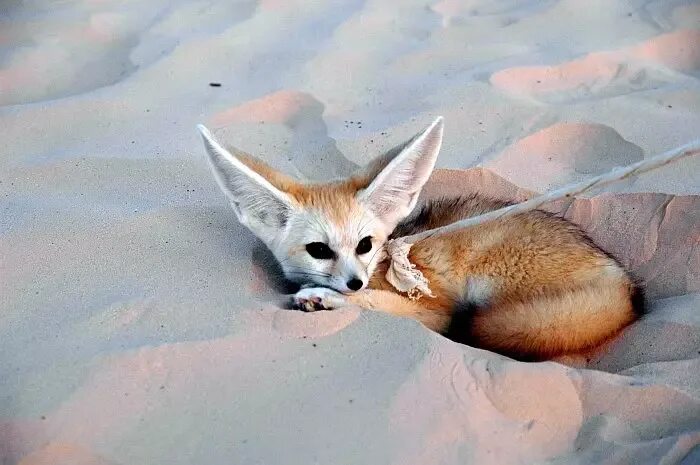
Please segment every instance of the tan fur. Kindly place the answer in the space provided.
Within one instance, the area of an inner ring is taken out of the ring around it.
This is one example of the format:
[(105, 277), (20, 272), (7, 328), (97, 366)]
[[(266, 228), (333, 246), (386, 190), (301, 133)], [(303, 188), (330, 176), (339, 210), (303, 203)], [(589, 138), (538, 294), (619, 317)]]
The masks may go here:
[(352, 177), (348, 179), (331, 183), (311, 185), (301, 183), (292, 178), (277, 171), (262, 161), (252, 156), (233, 149), (229, 149), (234, 152), (239, 160), (262, 176), (275, 187), (288, 194), (303, 208), (314, 209), (339, 223), (352, 217), (353, 210), (360, 207), (354, 199), (356, 192), (369, 184), (371, 178), (367, 175)]
[[(634, 284), (617, 263), (587, 241), (580, 231), (568, 222), (536, 211), (451, 234), (424, 240), (413, 246), (409, 259), (430, 279), (431, 287), (437, 295), (436, 299), (424, 298), (419, 302), (427, 308), (439, 311), (454, 310), (456, 305), (469, 300), (469, 296), (464, 294), (469, 277), (487, 277), (494, 287), (488, 306), (471, 308), (470, 327), (464, 329), (463, 338), (474, 345), (523, 358), (541, 358), (588, 348), (605, 340), (635, 319), (631, 298)], [(373, 275), (372, 287), (388, 288), (382, 274)], [(444, 326), (428, 326), (441, 333), (449, 329)], [(446, 225), (455, 218), (446, 218)]]
[[(636, 318), (631, 299), (635, 285), (620, 265), (600, 250), (573, 224), (538, 210), (445, 235), (433, 237), (414, 244), (409, 258), (428, 279), (436, 298), (425, 297), (416, 303), (395, 290), (385, 279), (387, 261), (380, 263), (371, 277), (368, 289), (343, 297), (351, 304), (418, 320), (429, 328), (473, 345), (519, 358), (540, 359), (597, 345), (614, 335)], [(245, 164), (263, 176), (274, 186), (288, 194), (303, 208), (317, 211), (340, 228), (346, 227), (363, 207), (355, 200), (357, 191), (366, 187), (383, 162), (371, 166), (363, 175), (334, 183), (305, 185), (278, 173), (253, 157), (239, 156)], [(451, 201), (421, 216), (421, 210), (398, 226), (393, 235), (401, 236), (433, 228), (501, 207), (503, 203), (477, 197)], [(465, 326), (455, 328), (454, 323), (460, 309), (467, 312)], [(470, 288), (475, 295), (470, 299)]]

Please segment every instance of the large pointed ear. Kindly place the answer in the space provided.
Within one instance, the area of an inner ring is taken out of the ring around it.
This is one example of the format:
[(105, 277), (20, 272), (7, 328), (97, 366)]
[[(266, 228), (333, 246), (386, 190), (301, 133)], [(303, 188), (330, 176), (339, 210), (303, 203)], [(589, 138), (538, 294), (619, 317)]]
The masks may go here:
[(294, 207), (294, 203), (290, 197), (221, 146), (213, 137), (208, 129), (200, 123), (197, 127), (201, 134), (213, 173), (221, 189), (227, 196), (240, 222), (246, 226), (264, 242), (269, 243), (285, 226)]
[(431, 125), (404, 145), (398, 152), (375, 176), (366, 188), (358, 191), (357, 198), (392, 230), (398, 222), (408, 216), (415, 206), (422, 188), (428, 179), (434, 167), (441, 145), (443, 133), (443, 117), (438, 117)]

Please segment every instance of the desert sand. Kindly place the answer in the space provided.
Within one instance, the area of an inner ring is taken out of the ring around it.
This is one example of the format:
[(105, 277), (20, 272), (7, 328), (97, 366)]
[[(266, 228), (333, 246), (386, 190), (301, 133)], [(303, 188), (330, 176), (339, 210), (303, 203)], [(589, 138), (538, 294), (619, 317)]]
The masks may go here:
[(4, 465), (291, 464), (698, 464), (700, 456), (700, 159), (690, 159), (590, 195), (547, 207), (577, 222), (647, 284), (651, 313), (600, 348), (545, 363), (527, 364), (449, 341), (412, 321), (357, 309), (309, 314), (284, 309), (288, 288), (264, 247), (236, 220), (210, 174), (195, 124), (206, 123), (219, 139), (254, 154), (291, 175), (318, 182), (344, 175), (418, 131), (437, 115), (446, 116), (445, 143), (425, 197), (477, 191), (515, 201), (652, 155), (700, 137), (700, 3), (692, 0), (401, 1), (201, 0), (26, 2), (10, 0), (0, 4), (0, 262), (0, 462)]

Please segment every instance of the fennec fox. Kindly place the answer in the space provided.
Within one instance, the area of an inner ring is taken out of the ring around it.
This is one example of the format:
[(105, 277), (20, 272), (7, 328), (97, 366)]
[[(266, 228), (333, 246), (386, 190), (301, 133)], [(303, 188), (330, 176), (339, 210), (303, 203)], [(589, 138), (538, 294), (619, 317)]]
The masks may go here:
[(215, 176), (239, 220), (270, 248), (288, 279), (303, 286), (294, 297), (295, 307), (310, 311), (353, 305), (415, 319), (429, 328), (456, 340), (521, 359), (534, 360), (583, 349), (604, 341), (634, 320), (640, 301), (637, 287), (626, 271), (571, 222), (539, 210), (420, 241), (412, 246), (409, 258), (426, 277), (435, 296), (412, 300), (392, 287), (384, 278), (388, 265), (384, 245), (388, 239), (412, 234), (502, 207), (506, 203), (472, 195), (426, 202), (417, 208), (418, 196), (432, 172), (441, 144), (444, 123), (440, 117), (425, 130), (400, 147), (395, 148), (349, 179), (318, 184), (303, 184), (276, 171), (255, 158), (237, 151), (233, 154), (219, 145), (204, 126), (199, 126)]

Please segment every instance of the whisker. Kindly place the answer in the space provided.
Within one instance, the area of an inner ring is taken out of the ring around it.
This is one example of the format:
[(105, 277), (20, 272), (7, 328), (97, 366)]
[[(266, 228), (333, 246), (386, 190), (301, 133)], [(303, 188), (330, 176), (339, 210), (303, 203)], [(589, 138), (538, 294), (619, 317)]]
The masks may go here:
[(371, 223), (372, 219), (373, 218), (368, 218), (359, 229), (359, 232), (360, 236), (364, 236), (365, 233), (364, 232), (365, 228)]
[(329, 275), (323, 274), (310, 272), (306, 271), (289, 271), (288, 274), (303, 275), (321, 277), (327, 278), (331, 276)]
[(299, 266), (294, 265), (290, 265), (287, 267), (300, 270), (304, 270), (318, 273), (322, 273), (330, 275), (330, 273), (322, 272), (324, 271), (317, 270), (310, 268)]
[(332, 275), (327, 273), (312, 271), (314, 270), (305, 270), (301, 269), (303, 270), (289, 270), (288, 273), (291, 274), (296, 274), (321, 277), (327, 278), (332, 277)]
[(371, 258), (369, 262), (367, 262), (371, 264), (375, 258), (377, 254), (381, 250), (385, 247), (384, 246), (382, 243), (382, 245), (378, 245), (377, 248)]

